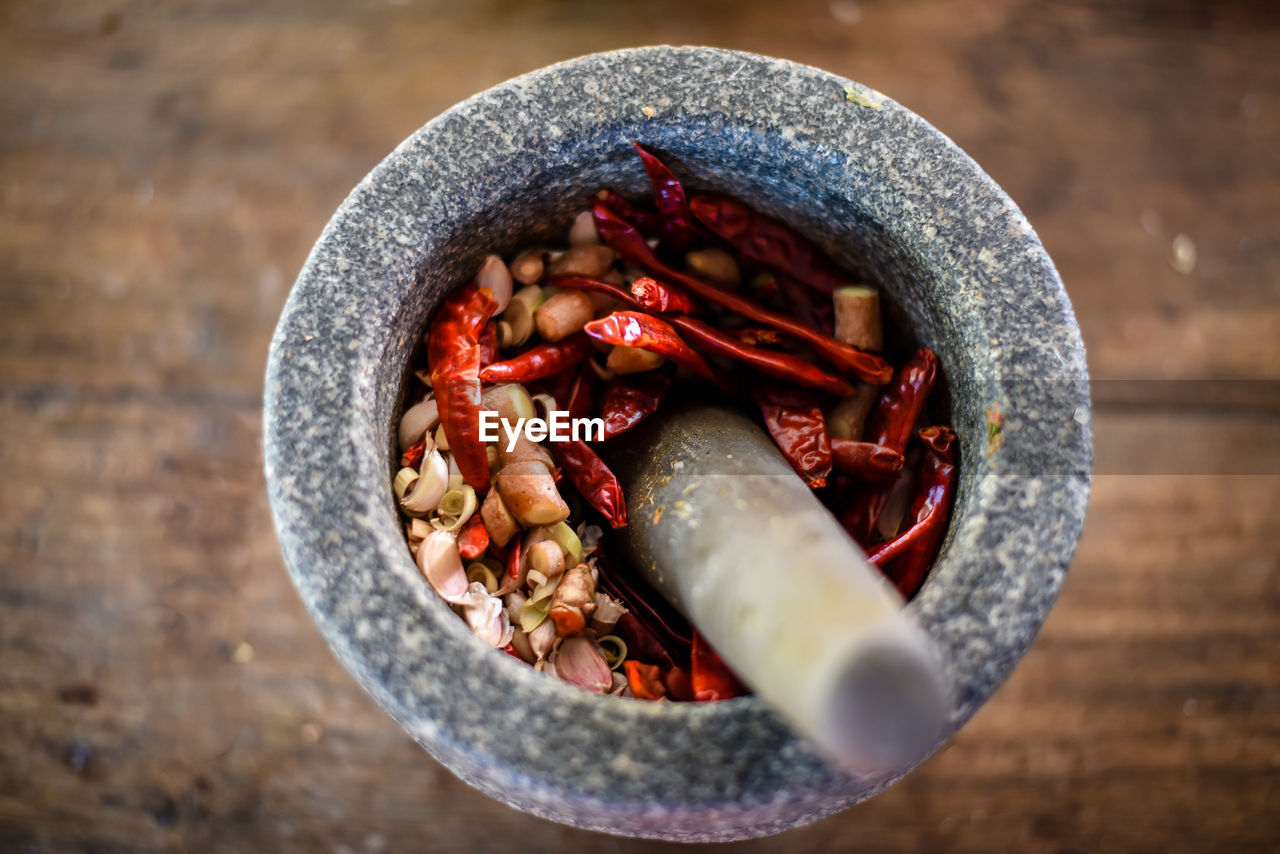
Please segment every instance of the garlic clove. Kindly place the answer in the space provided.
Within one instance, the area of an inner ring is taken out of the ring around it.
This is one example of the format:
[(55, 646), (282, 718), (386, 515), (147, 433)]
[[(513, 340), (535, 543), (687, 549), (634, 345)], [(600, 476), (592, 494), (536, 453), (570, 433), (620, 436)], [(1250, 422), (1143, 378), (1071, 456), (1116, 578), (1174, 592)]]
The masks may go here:
[(469, 586), (454, 535), (445, 531), (432, 531), (419, 545), (416, 558), (419, 569), (432, 587), (442, 599), (452, 604), (465, 604), (468, 600)]
[(592, 691), (602, 693), (613, 687), (613, 675), (602, 653), (594, 642), (583, 637), (566, 638), (550, 660), (559, 678)]

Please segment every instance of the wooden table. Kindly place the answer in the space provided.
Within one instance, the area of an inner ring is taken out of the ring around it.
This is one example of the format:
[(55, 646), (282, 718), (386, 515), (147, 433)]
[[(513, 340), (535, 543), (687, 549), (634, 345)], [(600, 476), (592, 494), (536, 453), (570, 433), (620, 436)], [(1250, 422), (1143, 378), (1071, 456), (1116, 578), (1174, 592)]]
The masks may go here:
[(641, 43), (705, 43), (766, 52), (826, 67), (888, 92), (950, 134), (1018, 200), (1055, 258), (1077, 308), (1095, 378), (1098, 473), (1086, 532), (1059, 604), (1019, 671), (951, 744), (888, 794), (787, 836), (735, 845), (741, 851), (1260, 851), (1280, 848), (1280, 60), (1280, 16), (1240, 3), (825, 2), (486, 2), (159, 4), (5, 3), (0, 16), (0, 851), (645, 851), (648, 844), (574, 831), (516, 813), (468, 789), (419, 750), (334, 662), (292, 590), (277, 553), (260, 471), (260, 390), (268, 339), (292, 279), (323, 224), (350, 187), (405, 135), (456, 100), (519, 72), (586, 52)]

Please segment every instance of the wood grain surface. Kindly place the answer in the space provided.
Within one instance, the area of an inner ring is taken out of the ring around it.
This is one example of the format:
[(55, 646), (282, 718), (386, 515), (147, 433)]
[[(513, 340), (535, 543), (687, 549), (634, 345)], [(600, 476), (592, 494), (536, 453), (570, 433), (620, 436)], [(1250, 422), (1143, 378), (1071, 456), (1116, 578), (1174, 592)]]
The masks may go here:
[(1023, 208), (1057, 262), (1078, 312), (1095, 378), (1098, 476), (1079, 557), (1040, 639), (1010, 681), (946, 748), (886, 795), (796, 832), (719, 851), (1280, 851), (1280, 112), (1280, 16), (1268, 4), (1083, 0), (1059, 3), (836, 0), (785, 4), (667, 0), (615, 5), (577, 0), (445, 2), (132, 2), (0, 3), (0, 852), (641, 851), (664, 847), (571, 830), (511, 811), (469, 789), (419, 750), (334, 662), (281, 568), (260, 472), (260, 389), (268, 339), (292, 279), (331, 211), (362, 175), (407, 134), (451, 103), (512, 75), (585, 52), (646, 43), (702, 43), (759, 51), (815, 64), (875, 86), (922, 114), (976, 158)]

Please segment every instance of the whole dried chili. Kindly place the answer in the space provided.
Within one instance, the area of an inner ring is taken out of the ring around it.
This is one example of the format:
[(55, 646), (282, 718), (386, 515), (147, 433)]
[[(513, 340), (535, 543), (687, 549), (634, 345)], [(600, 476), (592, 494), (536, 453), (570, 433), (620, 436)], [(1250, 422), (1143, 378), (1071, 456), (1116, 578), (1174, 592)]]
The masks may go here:
[(606, 188), (598, 191), (596, 197), (637, 227), (647, 237), (656, 237), (661, 231), (662, 225), (659, 215), (654, 211), (636, 206), (624, 197)]
[(681, 251), (689, 244), (694, 235), (694, 225), (683, 186), (673, 173), (655, 156), (636, 143), (635, 147), (640, 156), (653, 188), (655, 206), (659, 213), (662, 237), (672, 250)]
[[(908, 440), (922, 414), (937, 374), (937, 360), (932, 351), (922, 347), (895, 375), (894, 382), (884, 389), (867, 420), (863, 436), (870, 442), (900, 453), (905, 453)], [(858, 492), (841, 517), (842, 523), (854, 539), (865, 547), (870, 544), (872, 533), (889, 497), (893, 484), (870, 486)]]
[(691, 680), (695, 700), (701, 702), (723, 700), (747, 694), (747, 690), (702, 635), (695, 630), (693, 636), (691, 659)]
[(524, 382), (547, 378), (582, 362), (593, 352), (590, 340), (584, 333), (575, 333), (557, 342), (539, 344), (511, 359), (490, 365), (479, 372), (479, 377), (482, 381), (495, 383)]
[(838, 438), (831, 438), (830, 442), (833, 462), (836, 468), (861, 480), (877, 482), (889, 480), (903, 468), (904, 458), (902, 454), (889, 448), (869, 442), (859, 442)]
[(671, 384), (671, 378), (658, 370), (616, 377), (608, 384), (604, 396), (601, 414), (604, 424), (604, 438), (609, 439), (631, 428), (656, 411)]
[(693, 314), (697, 312), (698, 307), (688, 295), (678, 289), (649, 277), (640, 277), (633, 282), (630, 289), (632, 294), (638, 302), (648, 310), (663, 313)]
[(463, 559), (473, 559), (482, 556), (490, 544), (490, 535), (479, 513), (474, 513), (462, 527), (459, 532), (457, 543), (459, 554)]
[(919, 486), (909, 511), (910, 526), (899, 535), (869, 552), (868, 561), (881, 568), (903, 596), (908, 598), (916, 592), (933, 561), (946, 530), (948, 517), (955, 490), (955, 456), (953, 446), (957, 435), (948, 427), (927, 427), (918, 432), (927, 452), (919, 474)]
[(438, 404), (438, 411), (454, 459), (466, 483), (481, 494), (488, 488), (490, 476), (486, 450), (479, 436), (480, 384), (480, 355), (479, 336), (498, 305), (487, 289), (479, 289), (474, 282), (457, 289), (446, 296), (430, 328), (428, 342), (428, 362), (432, 387)]
[(825, 419), (821, 408), (812, 394), (800, 389), (784, 388), (771, 384), (753, 390), (753, 396), (760, 407), (768, 430), (779, 448), (795, 470), (813, 488), (823, 487), (832, 467), (832, 449), (827, 435)]
[(565, 474), (586, 500), (607, 519), (613, 528), (627, 526), (627, 515), (625, 498), (620, 484), (616, 477), (586, 442), (578, 440), (550, 443), (553, 454)]
[(781, 343), (784, 338), (783, 334), (777, 330), (765, 327), (745, 326), (728, 331), (742, 343), (749, 346), (774, 345)]
[(587, 334), (596, 339), (612, 345), (636, 347), (663, 355), (679, 365), (718, 384), (720, 380), (703, 358), (683, 341), (669, 323), (662, 319), (634, 311), (615, 311), (609, 315), (589, 322), (584, 329)]
[(835, 366), (850, 371), (863, 380), (877, 384), (885, 384), (892, 376), (892, 368), (882, 357), (858, 350), (812, 328), (792, 317), (766, 308), (748, 298), (725, 291), (664, 264), (649, 247), (638, 230), (605, 204), (597, 200), (592, 206), (592, 213), (601, 239), (628, 261), (643, 268), (655, 276), (685, 287), (707, 302), (723, 307), (756, 322), (765, 324), (789, 333), (812, 347)]
[(752, 347), (702, 321), (682, 315), (673, 315), (668, 318), (672, 325), (691, 340), (724, 355), (751, 365), (769, 376), (821, 389), (842, 397), (852, 394), (855, 390), (851, 383), (791, 354)]
[(597, 293), (610, 297), (635, 310), (643, 311), (647, 310), (634, 296), (621, 286), (600, 280), (578, 275), (555, 276), (549, 280), (548, 285), (554, 287), (588, 291)]
[(499, 341), (497, 324), (496, 320), (490, 320), (484, 327), (479, 337), (480, 355), (480, 365), (482, 370), (486, 367), (498, 361), (499, 357)]
[(701, 194), (690, 201), (689, 208), (696, 219), (744, 255), (776, 272), (786, 274), (815, 289), (827, 293), (849, 283), (849, 277), (816, 246), (786, 226), (731, 198)]
[[(628, 571), (607, 560), (597, 560), (599, 587), (626, 607), (629, 611), (619, 621), (614, 630), (628, 643), (629, 648), (641, 652), (640, 646), (646, 646), (651, 654), (657, 649), (663, 651), (667, 661), (675, 665), (688, 663), (692, 642), (692, 630), (686, 619), (648, 585)], [(640, 654), (641, 659), (665, 666), (665, 661)], [(628, 623), (633, 620), (644, 630), (643, 634), (632, 629)], [(632, 633), (641, 645), (632, 644)], [(645, 640), (646, 636), (652, 639), (652, 645)]]

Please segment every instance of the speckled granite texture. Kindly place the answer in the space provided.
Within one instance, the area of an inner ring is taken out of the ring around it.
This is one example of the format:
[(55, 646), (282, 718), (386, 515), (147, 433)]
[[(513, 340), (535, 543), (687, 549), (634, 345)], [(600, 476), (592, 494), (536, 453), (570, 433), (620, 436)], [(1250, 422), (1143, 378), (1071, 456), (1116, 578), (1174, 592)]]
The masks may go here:
[[(640, 196), (646, 183), (630, 141), (641, 140), (697, 185), (738, 195), (820, 241), (839, 261), (866, 270), (885, 289), (889, 322), (905, 323), (939, 355), (949, 385), (953, 421), (962, 439), (962, 482), (947, 544), (929, 582), (909, 609), (940, 646), (957, 689), (945, 737), (956, 731), (1001, 684), (1032, 641), (1059, 590), (1083, 522), (1092, 460), (1086, 370), (1080, 335), (1059, 278), (1030, 226), (1008, 197), (962, 152), (923, 120), (876, 92), (854, 86), (876, 109), (846, 99), (846, 79), (789, 62), (717, 49), (658, 47), (584, 57), (519, 77), (459, 104), (412, 135), (354, 189), (322, 234), (291, 293), (272, 344), (266, 381), (265, 448), (267, 483), (285, 560), (306, 605), (345, 667), (418, 742), (465, 781), (515, 807), (567, 824), (615, 833), (700, 842), (764, 835), (817, 819), (879, 792), (910, 768), (874, 779), (852, 779), (828, 767), (755, 698), (712, 704), (650, 704), (597, 696), (549, 678), (482, 644), (428, 588), (406, 549), (390, 493), (391, 433), (408, 355), (439, 295), (472, 274), (485, 252), (505, 252), (562, 229), (601, 184)], [(986, 412), (994, 404), (1006, 418), (1001, 446), (988, 456)]]

